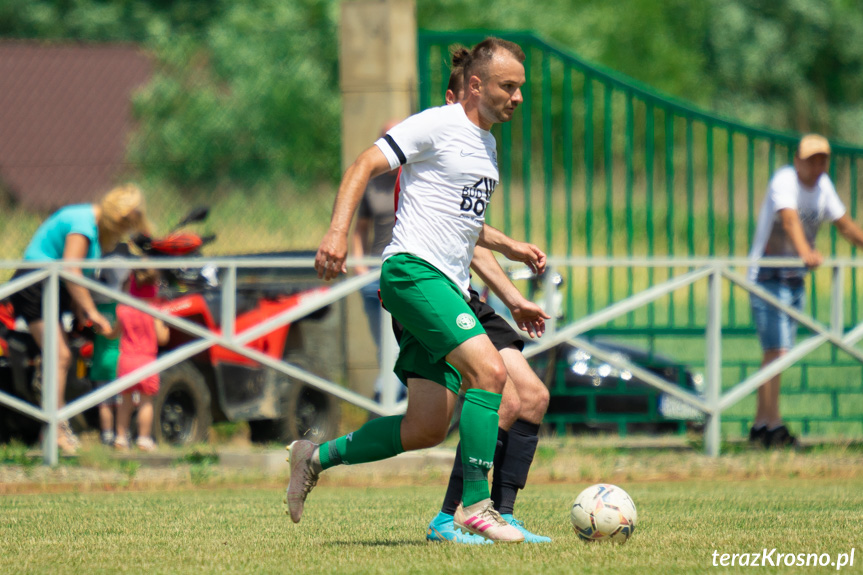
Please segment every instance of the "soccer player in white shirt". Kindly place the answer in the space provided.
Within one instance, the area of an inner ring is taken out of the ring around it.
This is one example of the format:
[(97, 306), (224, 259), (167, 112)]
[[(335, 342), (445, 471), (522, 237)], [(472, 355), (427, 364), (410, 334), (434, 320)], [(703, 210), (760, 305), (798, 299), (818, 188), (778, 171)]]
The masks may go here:
[(467, 389), (460, 425), (464, 471), (463, 503), (455, 514), (456, 526), (497, 542), (522, 542), (525, 537), (492, 507), (487, 478), (496, 447), (499, 408), (506, 375), (503, 360), (468, 306), (469, 266), (476, 244), (492, 249), (541, 273), (545, 266), (545, 255), (535, 246), (513, 240), (483, 222), (485, 212), (498, 178), (495, 143), (489, 129), (496, 123), (509, 121), (522, 100), (521, 87), (525, 81), (522, 49), (510, 42), (490, 38), (475, 46), (465, 67), (466, 96), (462, 104), (430, 109), (408, 118), (361, 155), (344, 174), (330, 226), (317, 252), (315, 266), (320, 277), (329, 280), (346, 271), (347, 236), (353, 214), (369, 178), (403, 165), (402, 186), (392, 244), (385, 250), (381, 278), (382, 302), (406, 329), (395, 372), (411, 371), (423, 377), (424, 384), (410, 388), (406, 415), (374, 419), (355, 432), (318, 446), (305, 440), (291, 444), (291, 480), (286, 495), (292, 520), (300, 521), (305, 500), (322, 470), (338, 464), (370, 462), (391, 457), (401, 452), (435, 445), (444, 439), (459, 387), (463, 383)]
[[(517, 331), (490, 306), (481, 300), (479, 294), (471, 287), (469, 305), (504, 361), (507, 377), (500, 408), (497, 446), (494, 457), (494, 479), (491, 492), (494, 507), (506, 521), (521, 531), (527, 543), (548, 543), (552, 539), (532, 532), (513, 515), (518, 491), (525, 488), (538, 443), (538, 433), (550, 399), (548, 388), (539, 378), (522, 354), (524, 343)], [(526, 299), (512, 283), (490, 250), (476, 245), (470, 269), (505, 303), (518, 327), (532, 337), (542, 337), (548, 315), (536, 304)], [(439, 513), (428, 524), (426, 539), (432, 542), (452, 542), (462, 544), (490, 544), (490, 540), (455, 527), (454, 516), (461, 501), (464, 477), (460, 443)], [(470, 56), (467, 48), (458, 48), (452, 55), (452, 67), (446, 93), (446, 104), (460, 103), (464, 96), (464, 60)], [(394, 321), (393, 329), (399, 339), (403, 328)], [(422, 385), (409, 376), (407, 387)], [(397, 182), (395, 194), (398, 199), (400, 189)]]

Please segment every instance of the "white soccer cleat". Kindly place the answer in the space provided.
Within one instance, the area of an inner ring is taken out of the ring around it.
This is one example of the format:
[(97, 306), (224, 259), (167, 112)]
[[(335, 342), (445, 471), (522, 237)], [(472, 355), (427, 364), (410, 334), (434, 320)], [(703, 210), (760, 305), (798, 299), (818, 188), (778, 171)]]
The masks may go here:
[(290, 481), (286, 491), (286, 501), (291, 518), (294, 523), (298, 523), (302, 515), (306, 498), (317, 482), (319, 474), (313, 469), (312, 458), (318, 445), (310, 441), (304, 440), (296, 440), (288, 447), (290, 467)]
[(522, 543), (525, 538), (521, 532), (502, 518), (500, 514), (495, 510), (491, 499), (485, 499), (466, 508), (460, 503), (453, 517), (455, 526), (465, 531), (485, 538), (497, 543)]

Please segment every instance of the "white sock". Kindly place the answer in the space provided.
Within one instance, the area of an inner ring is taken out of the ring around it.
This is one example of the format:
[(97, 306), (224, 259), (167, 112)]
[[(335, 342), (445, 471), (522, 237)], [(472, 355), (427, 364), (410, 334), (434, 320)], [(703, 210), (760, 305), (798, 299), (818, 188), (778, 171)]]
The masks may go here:
[(320, 448), (318, 447), (314, 452), (311, 457), (311, 462), (310, 460), (312, 470), (319, 475), (323, 470), (323, 468), (320, 459)]

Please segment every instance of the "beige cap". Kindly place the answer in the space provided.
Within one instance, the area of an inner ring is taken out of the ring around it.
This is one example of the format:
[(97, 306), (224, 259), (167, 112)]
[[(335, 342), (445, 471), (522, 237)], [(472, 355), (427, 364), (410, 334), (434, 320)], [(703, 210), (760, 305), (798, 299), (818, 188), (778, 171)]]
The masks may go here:
[(823, 154), (830, 155), (831, 152), (830, 145), (827, 139), (822, 136), (815, 134), (809, 134), (802, 137), (799, 144), (798, 151), (798, 157), (801, 159), (806, 159), (817, 154)]

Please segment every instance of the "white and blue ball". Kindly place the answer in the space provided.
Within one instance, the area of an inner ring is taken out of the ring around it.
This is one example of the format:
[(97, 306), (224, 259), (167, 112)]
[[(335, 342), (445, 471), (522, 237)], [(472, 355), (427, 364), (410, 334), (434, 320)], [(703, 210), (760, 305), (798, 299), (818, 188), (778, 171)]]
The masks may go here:
[(582, 491), (577, 497), (572, 505), (570, 515), (572, 525), (578, 537), (585, 541), (611, 541), (615, 543), (625, 543), (634, 532), (637, 520), (637, 513), (635, 505), (632, 499), (624, 490), (617, 486), (609, 484), (595, 484)]

